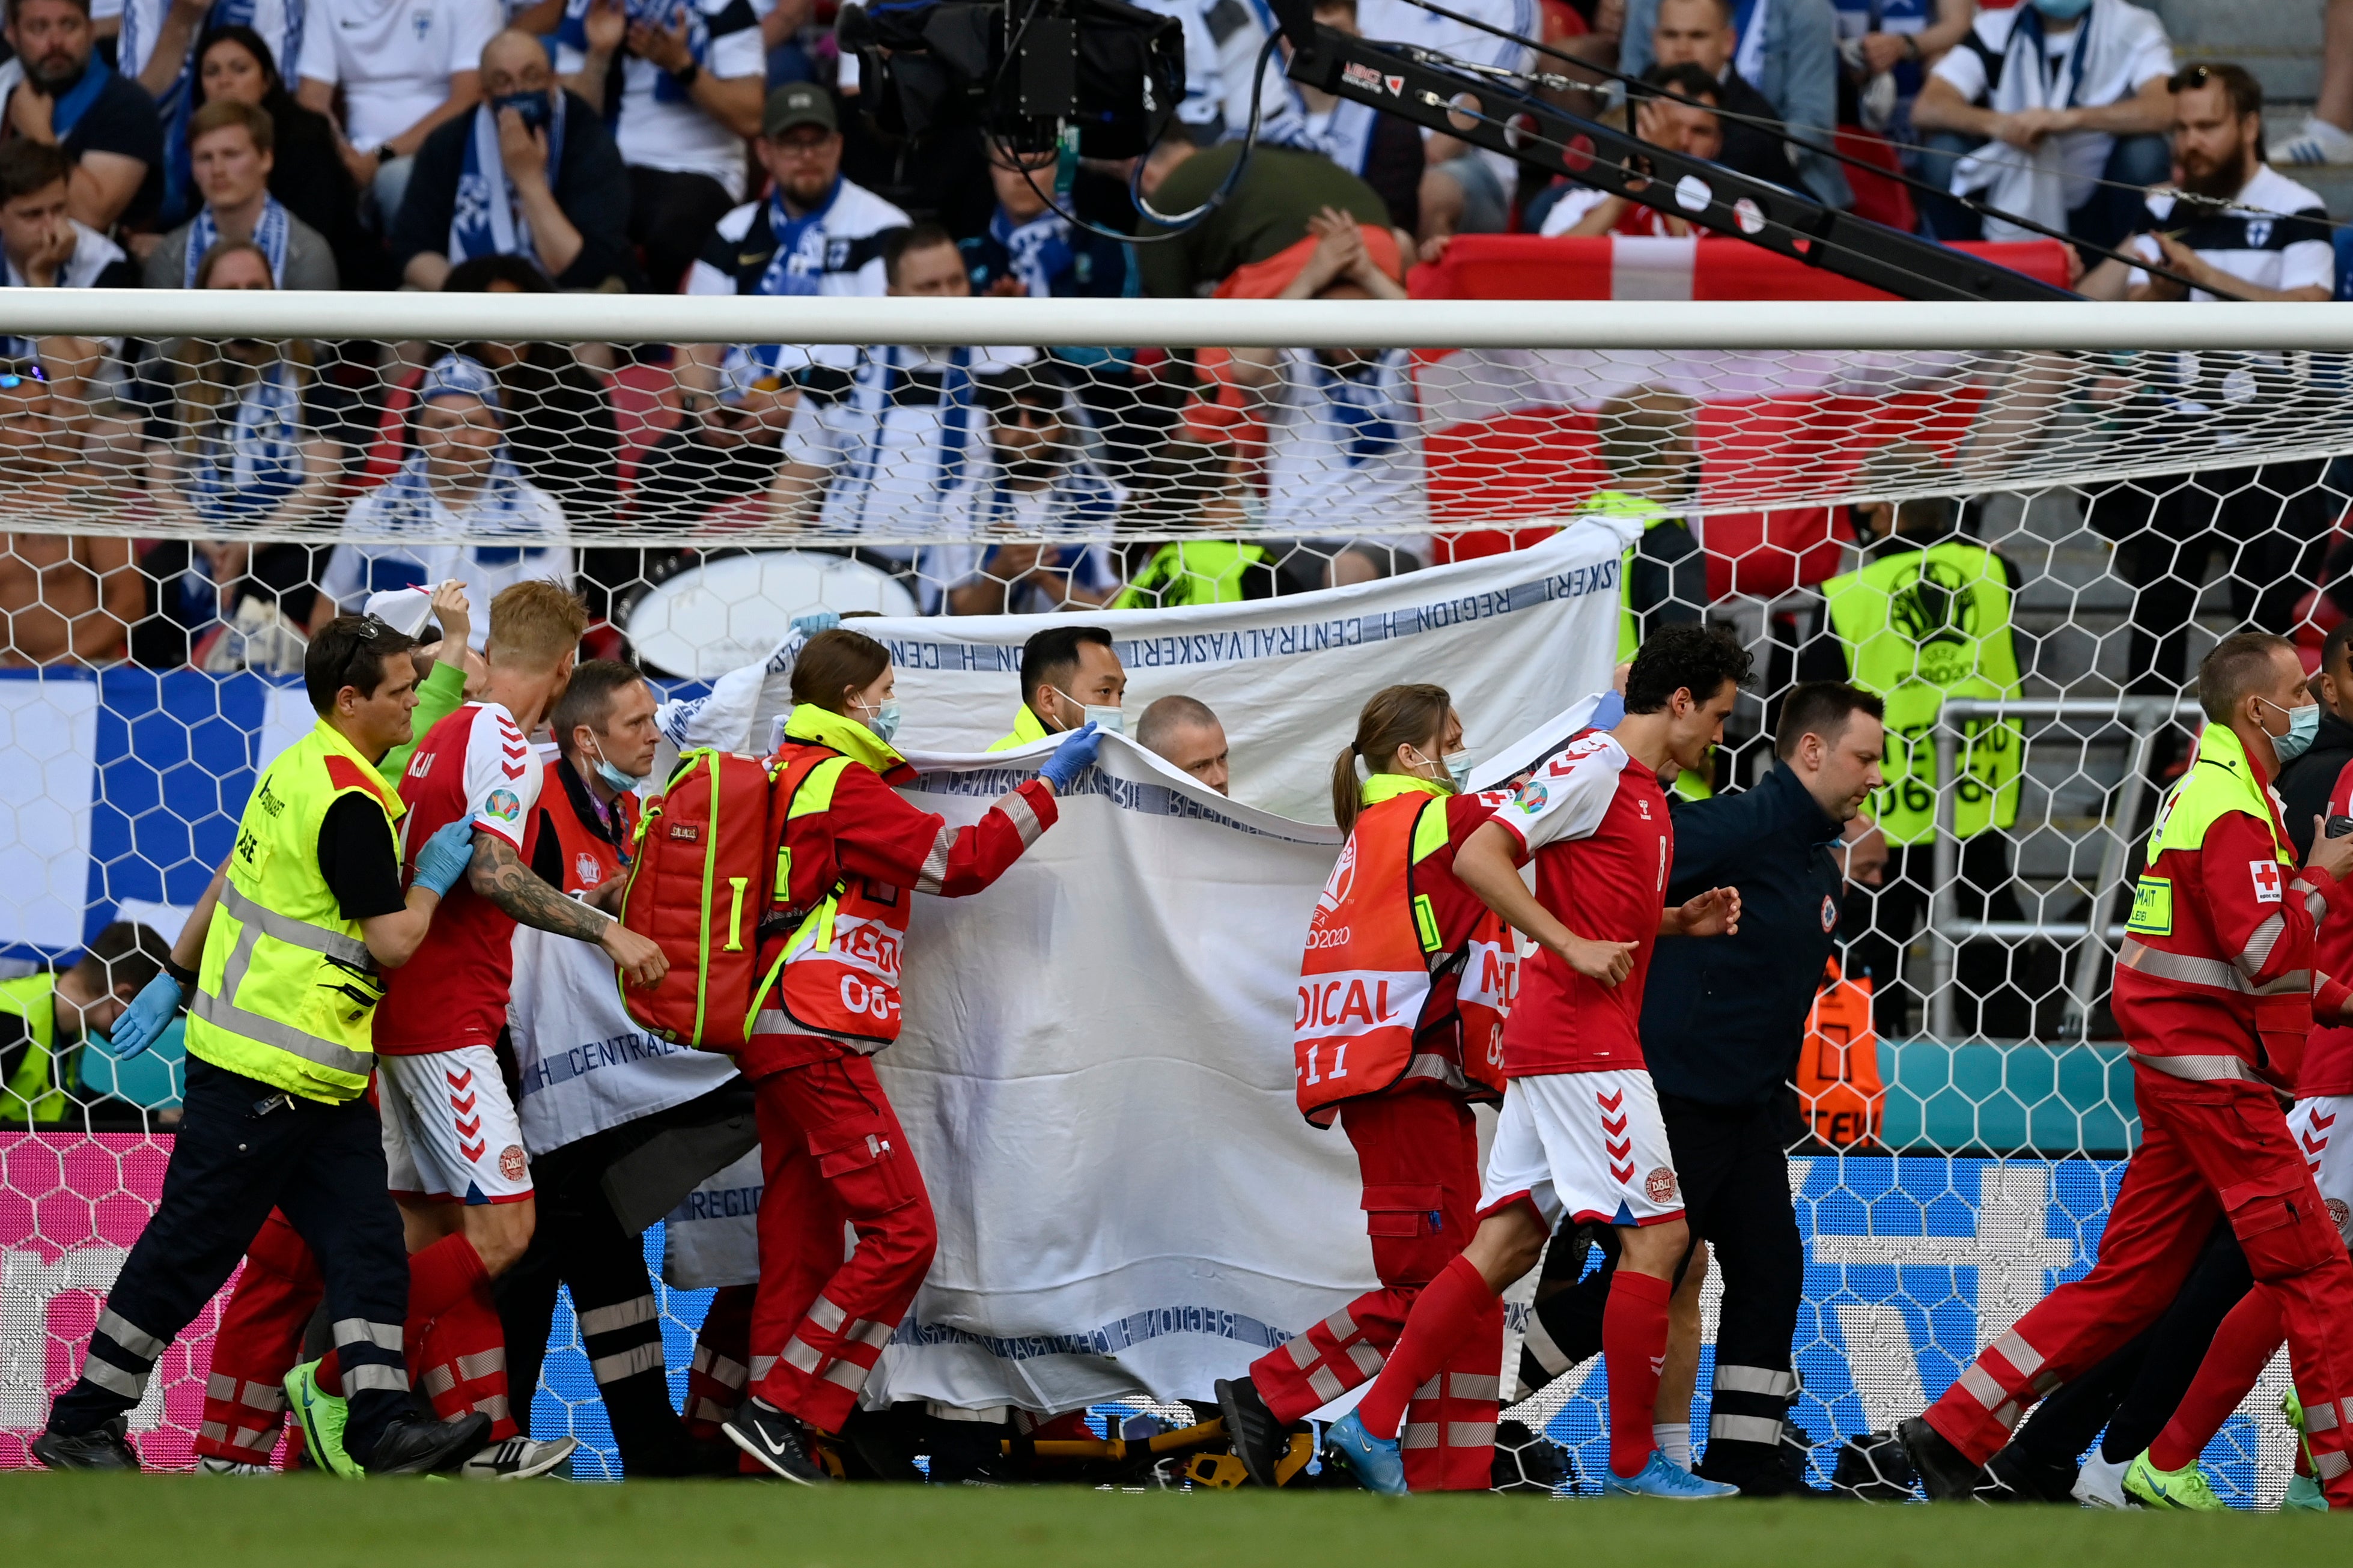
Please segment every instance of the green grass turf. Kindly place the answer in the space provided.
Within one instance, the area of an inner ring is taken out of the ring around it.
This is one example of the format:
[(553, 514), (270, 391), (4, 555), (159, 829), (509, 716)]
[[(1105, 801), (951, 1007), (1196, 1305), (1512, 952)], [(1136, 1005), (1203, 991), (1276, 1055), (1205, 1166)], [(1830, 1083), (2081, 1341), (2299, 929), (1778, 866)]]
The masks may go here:
[(1487, 1497), (1384, 1500), (1359, 1494), (1110, 1494), (1067, 1487), (994, 1490), (857, 1486), (814, 1492), (781, 1485), (718, 1482), (629, 1485), (337, 1483), (303, 1476), (260, 1479), (0, 1474), (0, 1563), (53, 1568), (98, 1563), (142, 1568), (250, 1568), (396, 1564), (409, 1568), (705, 1568), (733, 1562), (777, 1568), (942, 1568), (946, 1564), (1060, 1568), (1345, 1564), (1349, 1568), (1474, 1563), (1513, 1568), (2016, 1568), (2041, 1563), (2147, 1568), (2257, 1560), (2276, 1565), (2353, 1563), (2353, 1524), (2316, 1515), (2196, 1517), (2036, 1507), (1912, 1507), (1791, 1502), (1686, 1505)]

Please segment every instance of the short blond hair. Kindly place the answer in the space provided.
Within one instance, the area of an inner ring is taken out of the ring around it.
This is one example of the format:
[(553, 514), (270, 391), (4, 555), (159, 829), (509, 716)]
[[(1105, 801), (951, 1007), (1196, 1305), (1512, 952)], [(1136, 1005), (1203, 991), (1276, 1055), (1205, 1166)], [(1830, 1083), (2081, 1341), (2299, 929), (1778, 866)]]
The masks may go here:
[(530, 580), (510, 585), (492, 598), (486, 652), (491, 664), (541, 671), (553, 670), (567, 654), (575, 652), (589, 621), (586, 606), (578, 596), (550, 580)]

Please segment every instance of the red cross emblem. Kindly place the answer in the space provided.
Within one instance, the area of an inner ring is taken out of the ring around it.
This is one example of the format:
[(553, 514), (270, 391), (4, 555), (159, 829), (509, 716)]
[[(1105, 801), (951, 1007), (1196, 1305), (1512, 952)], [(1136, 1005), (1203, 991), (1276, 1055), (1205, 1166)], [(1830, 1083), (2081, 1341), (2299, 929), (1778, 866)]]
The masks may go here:
[(2249, 862), (2256, 901), (2266, 903), (2280, 903), (2283, 898), (2283, 888), (2279, 866), (2275, 860), (2264, 859)]

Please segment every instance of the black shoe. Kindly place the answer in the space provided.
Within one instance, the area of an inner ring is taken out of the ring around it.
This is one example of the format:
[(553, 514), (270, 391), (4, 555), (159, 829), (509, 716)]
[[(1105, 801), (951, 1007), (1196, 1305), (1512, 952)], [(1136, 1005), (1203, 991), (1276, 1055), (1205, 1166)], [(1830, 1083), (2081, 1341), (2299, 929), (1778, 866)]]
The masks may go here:
[(485, 1446), (492, 1424), (490, 1416), (475, 1411), (457, 1420), (447, 1422), (403, 1415), (390, 1421), (362, 1466), (368, 1475), (420, 1475), (453, 1470)]
[(1894, 1433), (1888, 1432), (1871, 1432), (1845, 1440), (1835, 1461), (1831, 1480), (1831, 1495), (1866, 1502), (1907, 1502), (1912, 1500), (1915, 1477), (1910, 1461)]
[(1270, 1489), (1279, 1486), (1278, 1465), (1290, 1450), (1289, 1435), (1283, 1425), (1276, 1419), (1249, 1377), (1239, 1380), (1216, 1380), (1214, 1389), (1228, 1436), (1251, 1482)]
[[(1705, 1459), (1693, 1471), (1702, 1479), (1736, 1487), (1744, 1498), (1820, 1498), (1826, 1495), (1792, 1474), (1772, 1457), (1764, 1461), (1743, 1464), (1714, 1464)], [(1710, 1459), (1717, 1445), (1710, 1444)]]
[(776, 1476), (805, 1486), (829, 1485), (831, 1477), (810, 1453), (802, 1423), (786, 1413), (765, 1406), (757, 1400), (748, 1397), (721, 1429), (730, 1441)]
[(2019, 1445), (2012, 1445), (1995, 1456), (1983, 1469), (1986, 1479), (1977, 1494), (1979, 1500), (1993, 1503), (2031, 1502), (2075, 1503), (2073, 1489), (2079, 1469), (2073, 1462), (2039, 1459), (2026, 1453)]
[(1930, 1502), (1971, 1499), (1986, 1480), (1982, 1468), (1969, 1463), (1948, 1441), (1920, 1416), (1900, 1422), (1895, 1433)]
[(39, 1463), (50, 1470), (137, 1471), (142, 1468), (136, 1452), (127, 1444), (127, 1416), (117, 1415), (87, 1434), (67, 1435), (47, 1430), (32, 1441), (29, 1451)]

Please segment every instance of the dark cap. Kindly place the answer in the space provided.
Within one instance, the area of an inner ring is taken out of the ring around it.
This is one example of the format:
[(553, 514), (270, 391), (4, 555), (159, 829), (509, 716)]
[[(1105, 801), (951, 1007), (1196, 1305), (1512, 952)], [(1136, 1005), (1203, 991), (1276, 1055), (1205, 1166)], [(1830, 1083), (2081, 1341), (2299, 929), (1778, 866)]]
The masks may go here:
[(772, 140), (798, 126), (816, 125), (829, 132), (839, 130), (836, 113), (830, 97), (823, 88), (808, 83), (791, 83), (775, 89), (765, 100), (762, 123), (762, 134)]

